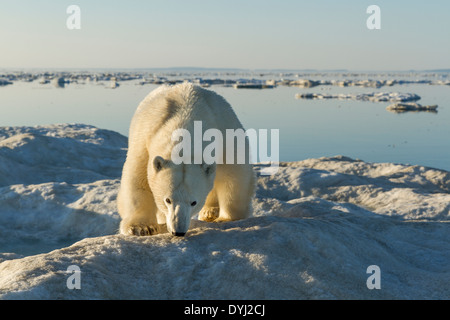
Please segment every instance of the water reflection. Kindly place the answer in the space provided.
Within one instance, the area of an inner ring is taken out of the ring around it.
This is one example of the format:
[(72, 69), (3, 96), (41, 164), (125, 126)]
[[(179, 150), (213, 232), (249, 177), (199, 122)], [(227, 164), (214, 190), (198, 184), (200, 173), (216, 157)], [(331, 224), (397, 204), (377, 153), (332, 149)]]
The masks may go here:
[(426, 113), (437, 114), (438, 112), (438, 110), (405, 110), (389, 109), (385, 109), (389, 112), (397, 114), (414, 113)]
[[(295, 95), (303, 91), (326, 95), (384, 92), (372, 87), (343, 87), (331, 85), (303, 88), (288, 86), (278, 86), (269, 90), (240, 90), (229, 86), (212, 84), (210, 88), (224, 97), (232, 106), (245, 128), (264, 129), (280, 129), (280, 161), (291, 161), (328, 156), (342, 155), (374, 162), (393, 162), (417, 164), (450, 170), (450, 108), (446, 107), (450, 102), (449, 86), (440, 85), (406, 84), (391, 86), (389, 90), (403, 94), (407, 92), (416, 94), (431, 105), (439, 105), (439, 113), (435, 110), (418, 111), (400, 110), (385, 111), (389, 103), (353, 100), (321, 99), (295, 99)], [(11, 85), (0, 87), (0, 126), (27, 126), (56, 123), (83, 123), (120, 132), (124, 135), (128, 135), (130, 121), (138, 105), (148, 93), (159, 86), (142, 78), (126, 81), (110, 77), (103, 79), (92, 77), (73, 79), (66, 75), (56, 78), (49, 74), (41, 84), (38, 77), (32, 82), (16, 81)], [(393, 113), (403, 114), (394, 118)], [(112, 87), (116, 90), (103, 90)], [(401, 143), (409, 140), (408, 144)], [(398, 146), (393, 150), (392, 145)]]

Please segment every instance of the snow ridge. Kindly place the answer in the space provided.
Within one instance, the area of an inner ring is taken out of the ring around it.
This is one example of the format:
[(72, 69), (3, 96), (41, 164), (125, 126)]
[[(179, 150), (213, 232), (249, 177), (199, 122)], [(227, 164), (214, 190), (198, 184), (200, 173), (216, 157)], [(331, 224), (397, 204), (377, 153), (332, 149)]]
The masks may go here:
[[(218, 224), (194, 220), (186, 238), (176, 238), (164, 233), (149, 237), (122, 236), (117, 234), (119, 219), (115, 205), (121, 169), (126, 153), (126, 138), (113, 132), (79, 124), (0, 128), (0, 298), (5, 299), (450, 299), (450, 228), (450, 173), (439, 169), (388, 163), (370, 163), (341, 156), (282, 163), (276, 176), (263, 176), (258, 173), (266, 168), (264, 164), (255, 165), (258, 178), (253, 217), (245, 220)], [(381, 272), (381, 289), (368, 290), (366, 269), (371, 265), (379, 265)], [(81, 290), (69, 290), (66, 285), (69, 265), (78, 265), (81, 271)]]

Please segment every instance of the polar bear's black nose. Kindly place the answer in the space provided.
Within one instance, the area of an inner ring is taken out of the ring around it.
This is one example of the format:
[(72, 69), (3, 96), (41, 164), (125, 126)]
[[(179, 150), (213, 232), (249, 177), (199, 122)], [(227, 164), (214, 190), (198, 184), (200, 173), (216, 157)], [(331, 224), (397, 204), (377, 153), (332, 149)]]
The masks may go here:
[(172, 235), (179, 237), (181, 237), (185, 236), (185, 233), (177, 232), (172, 232)]

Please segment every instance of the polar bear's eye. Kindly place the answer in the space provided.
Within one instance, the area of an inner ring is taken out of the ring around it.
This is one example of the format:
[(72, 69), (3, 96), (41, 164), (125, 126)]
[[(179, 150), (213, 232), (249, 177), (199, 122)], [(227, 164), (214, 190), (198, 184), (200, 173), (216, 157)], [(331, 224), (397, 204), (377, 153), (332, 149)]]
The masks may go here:
[(191, 203), (191, 206), (195, 206), (197, 203), (198, 202), (194, 201)]
[(165, 201), (167, 204), (171, 204), (171, 200), (168, 198), (166, 198)]

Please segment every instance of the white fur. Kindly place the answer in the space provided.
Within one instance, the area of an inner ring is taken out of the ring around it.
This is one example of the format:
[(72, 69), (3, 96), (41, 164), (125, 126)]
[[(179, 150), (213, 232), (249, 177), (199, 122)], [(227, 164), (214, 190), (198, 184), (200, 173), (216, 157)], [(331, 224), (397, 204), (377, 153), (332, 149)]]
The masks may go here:
[[(225, 130), (243, 128), (229, 104), (220, 96), (213, 92), (191, 84), (185, 83), (173, 86), (162, 86), (152, 92), (140, 103), (132, 120), (129, 135), (129, 148), (122, 175), (121, 186), (118, 197), (118, 209), (122, 220), (119, 231), (123, 234), (150, 235), (159, 232), (158, 223), (167, 223), (168, 232), (184, 234), (188, 231), (191, 217), (199, 212), (199, 219), (207, 221), (224, 221), (242, 219), (248, 217), (251, 211), (251, 201), (254, 191), (255, 176), (251, 164), (184, 164), (176, 165), (170, 160), (172, 149), (177, 142), (171, 141), (172, 132), (177, 129), (186, 129), (193, 135), (194, 121), (202, 121), (203, 131), (213, 127), (220, 130), (225, 138)], [(224, 147), (224, 160), (227, 153)], [(195, 200), (196, 205), (192, 206)], [(170, 200), (170, 204), (165, 201)]]

